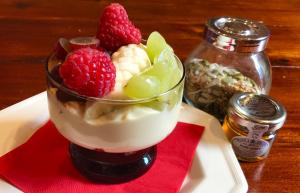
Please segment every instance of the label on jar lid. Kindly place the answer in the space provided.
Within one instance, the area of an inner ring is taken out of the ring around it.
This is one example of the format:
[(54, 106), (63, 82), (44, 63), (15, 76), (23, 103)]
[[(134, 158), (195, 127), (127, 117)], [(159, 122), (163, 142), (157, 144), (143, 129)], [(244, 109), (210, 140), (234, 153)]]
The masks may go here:
[(277, 112), (276, 106), (273, 101), (265, 97), (263, 97), (260, 95), (249, 95), (247, 96), (241, 97), (238, 101), (238, 103), (241, 109), (246, 112), (250, 115), (254, 116), (258, 118), (271, 118), (275, 116)]
[(249, 127), (249, 132), (247, 136), (237, 136), (232, 138), (231, 142), (235, 153), (238, 157), (245, 158), (253, 158), (265, 155), (268, 151), (270, 147), (270, 146), (269, 142), (265, 141), (266, 140), (261, 139), (263, 135), (267, 130), (268, 132), (268, 127), (269, 126), (265, 125), (256, 124)]

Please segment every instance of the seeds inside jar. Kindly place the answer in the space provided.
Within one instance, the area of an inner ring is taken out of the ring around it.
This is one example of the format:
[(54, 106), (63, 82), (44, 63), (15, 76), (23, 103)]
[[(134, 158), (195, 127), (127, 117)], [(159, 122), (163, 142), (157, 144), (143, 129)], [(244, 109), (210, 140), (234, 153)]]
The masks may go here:
[(197, 58), (191, 60), (188, 64), (189, 67), (186, 73), (185, 91), (185, 95), (188, 99), (187, 103), (188, 102), (201, 109), (215, 116), (221, 120), (225, 117), (228, 101), (234, 93), (241, 92), (261, 93), (261, 92), (255, 81), (233, 68), (225, 67), (220, 64), (214, 63), (210, 63), (206, 60)]

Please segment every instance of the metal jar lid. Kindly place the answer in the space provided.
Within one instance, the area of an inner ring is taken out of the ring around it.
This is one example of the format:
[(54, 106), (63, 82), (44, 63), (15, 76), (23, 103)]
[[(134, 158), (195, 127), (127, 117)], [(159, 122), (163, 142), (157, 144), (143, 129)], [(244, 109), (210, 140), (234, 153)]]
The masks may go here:
[(266, 47), (270, 34), (269, 30), (263, 23), (251, 20), (237, 18), (227, 17), (219, 17), (217, 18), (213, 18), (208, 21), (205, 27), (205, 39), (217, 47), (221, 49), (229, 51), (244, 52), (259, 52), (263, 51)]
[(228, 115), (236, 122), (242, 125), (246, 126), (249, 122), (264, 125), (269, 125), (270, 130), (276, 130), (282, 127), (285, 121), (287, 114), (285, 108), (278, 102), (266, 95), (250, 93), (238, 93), (233, 95), (229, 102), (228, 111)]

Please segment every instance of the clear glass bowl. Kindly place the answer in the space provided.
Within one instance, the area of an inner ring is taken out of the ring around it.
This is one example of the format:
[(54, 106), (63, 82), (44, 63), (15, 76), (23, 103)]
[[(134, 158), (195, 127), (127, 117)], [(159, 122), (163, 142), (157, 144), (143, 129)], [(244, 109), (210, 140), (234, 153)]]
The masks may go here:
[(136, 151), (150, 147), (157, 144), (169, 135), (175, 127), (178, 119), (182, 98), (184, 79), (185, 75), (183, 65), (176, 56), (178, 66), (182, 71), (182, 76), (179, 82), (171, 89), (157, 96), (143, 99), (113, 100), (105, 98), (99, 98), (83, 96), (76, 93), (64, 86), (58, 74), (58, 69), (61, 62), (57, 60), (52, 55), (48, 60), (46, 68), (48, 85), (47, 89), (49, 110), (51, 119), (61, 134), (71, 142), (82, 147), (92, 150), (97, 150), (112, 153), (120, 153)]
[(88, 97), (80, 95), (64, 86), (59, 75), (59, 66), (63, 61), (58, 60), (55, 55), (49, 57), (46, 65), (47, 81), (47, 92), (50, 117), (58, 130), (64, 137), (70, 141), (69, 151), (71, 159), (75, 167), (86, 177), (93, 182), (108, 183), (122, 183), (137, 178), (149, 170), (153, 164), (156, 158), (156, 145), (168, 136), (176, 126), (180, 111), (183, 92), (185, 74), (183, 66), (179, 59), (176, 57), (178, 66), (182, 72), (181, 78), (175, 86), (164, 93), (158, 95), (150, 98), (140, 99), (133, 99), (115, 100), (103, 97), (103, 98)]

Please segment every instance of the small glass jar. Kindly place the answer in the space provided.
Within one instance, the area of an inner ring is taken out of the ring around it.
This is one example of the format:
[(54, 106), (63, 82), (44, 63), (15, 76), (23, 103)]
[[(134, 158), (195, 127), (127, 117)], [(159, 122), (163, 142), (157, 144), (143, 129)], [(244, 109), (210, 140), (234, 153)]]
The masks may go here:
[(192, 53), (185, 62), (186, 72), (186, 78), (184, 95), (186, 102), (215, 116), (221, 121), (224, 119), (228, 102), (232, 95), (238, 92), (247, 92), (268, 94), (271, 86), (271, 70), (268, 58), (264, 51), (268, 41), (270, 33), (266, 26), (259, 22), (243, 19), (227, 17), (212, 18), (205, 25), (204, 40)]
[(278, 131), (284, 123), (286, 118), (286, 111), (284, 107), (273, 99), (266, 95), (250, 93), (237, 93), (230, 99), (226, 116), (224, 121), (223, 128), (228, 138), (231, 142), (234, 151), (238, 159), (243, 161), (252, 162), (261, 160), (267, 157)]

